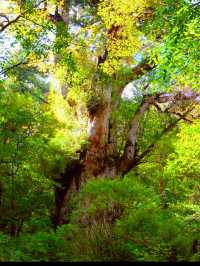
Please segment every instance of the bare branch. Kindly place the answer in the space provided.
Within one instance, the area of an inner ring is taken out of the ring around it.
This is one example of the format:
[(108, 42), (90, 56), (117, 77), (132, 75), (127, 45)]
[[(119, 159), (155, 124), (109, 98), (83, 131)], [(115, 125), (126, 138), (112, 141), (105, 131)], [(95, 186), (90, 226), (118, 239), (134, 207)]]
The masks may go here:
[(146, 61), (144, 61), (140, 63), (134, 67), (132, 69), (130, 74), (126, 74), (126, 75), (121, 77), (122, 81), (123, 79), (124, 86), (136, 79), (138, 79), (146, 73), (152, 71), (156, 66), (157, 65), (153, 65), (149, 63), (148, 63), (147, 59)]
[(170, 113), (172, 114), (179, 117), (180, 118), (187, 122), (192, 123), (193, 121), (189, 119), (182, 114), (178, 112), (174, 112), (176, 111)]
[(153, 104), (156, 108), (158, 112), (163, 112), (163, 111), (160, 106), (156, 103), (153, 103)]
[(0, 32), (0, 33), (4, 31), (6, 28), (15, 23), (22, 17), (22, 14), (19, 15), (14, 19), (10, 21), (6, 24), (1, 27)]
[(137, 65), (137, 66), (132, 69), (132, 71), (133, 75), (138, 77), (139, 76), (143, 75), (145, 72), (150, 71), (155, 68), (155, 66), (150, 64), (146, 62), (141, 62), (141, 63)]
[(178, 123), (180, 121), (186, 117), (192, 110), (192, 108), (188, 110), (180, 117), (174, 122), (170, 124), (163, 130), (158, 138), (156, 138), (155, 142), (151, 143), (146, 149), (146, 150), (142, 152), (143, 153), (139, 155), (134, 161), (134, 166), (139, 164), (142, 159), (152, 151), (160, 140), (164, 135), (172, 130)]
[[(165, 109), (164, 111), (159, 107), (158, 103), (163, 103), (172, 102), (174, 106), (178, 102), (183, 101), (188, 102), (188, 104), (195, 103), (199, 103), (198, 99), (199, 95), (192, 91), (188, 92), (180, 91), (177, 93), (172, 94), (162, 93), (158, 93), (154, 95), (146, 95), (143, 100), (138, 109), (135, 113), (128, 133), (124, 150), (123, 154), (119, 160), (118, 165), (118, 172), (124, 174), (125, 174), (129, 171), (154, 148), (158, 140), (167, 132), (174, 128), (180, 120), (184, 120), (188, 122), (193, 122), (187, 118), (187, 114), (192, 111), (193, 107), (183, 113), (183, 114), (177, 111), (173, 111), (169, 109)], [(139, 129), (140, 121), (144, 114), (152, 105), (156, 107), (159, 111), (169, 113), (175, 115), (179, 117), (175, 122), (167, 126), (163, 131), (160, 136), (154, 143), (150, 144), (148, 148), (140, 155), (138, 156), (136, 152), (137, 133)]]
[(131, 124), (130, 130), (129, 130), (126, 143), (125, 146), (124, 152), (121, 158), (120, 158), (118, 171), (120, 172), (124, 172), (126, 168), (127, 169), (130, 169), (133, 160), (135, 156), (137, 134), (139, 127), (140, 120), (145, 112), (149, 109), (150, 105), (155, 101), (155, 96), (151, 96), (149, 99), (143, 100), (135, 114)]
[(9, 22), (9, 18), (5, 15), (6, 14), (0, 13), (0, 17), (4, 18), (7, 22)]

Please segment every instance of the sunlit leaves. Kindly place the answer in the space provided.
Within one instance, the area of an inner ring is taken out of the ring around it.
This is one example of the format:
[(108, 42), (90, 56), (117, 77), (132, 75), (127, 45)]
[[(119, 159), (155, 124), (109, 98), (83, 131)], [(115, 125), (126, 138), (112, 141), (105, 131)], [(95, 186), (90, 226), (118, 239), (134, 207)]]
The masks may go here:
[(152, 58), (157, 65), (157, 69), (155, 72), (155, 78), (161, 87), (166, 86), (171, 87), (175, 84), (182, 87), (186, 85), (198, 91), (200, 82), (198, 75), (200, 65), (199, 64), (199, 51), (198, 47), (199, 39), (199, 8), (196, 9), (184, 1), (171, 2), (170, 6), (167, 1), (163, 1), (163, 5), (158, 6), (155, 18), (152, 23), (147, 25), (147, 29), (150, 29), (151, 37), (153, 36), (155, 41), (158, 40), (157, 44), (153, 50)]
[(165, 170), (166, 171), (166, 175), (173, 178), (175, 177), (179, 179), (183, 179), (187, 178), (189, 180), (194, 178), (197, 179), (200, 171), (199, 163), (200, 153), (198, 142), (199, 144), (199, 136), (200, 132), (199, 121), (198, 121), (192, 125), (182, 125), (181, 131), (180, 132), (177, 137), (178, 137), (178, 141), (174, 144), (175, 148), (175, 153), (170, 156), (168, 162), (167, 166)]
[(140, 22), (139, 21), (144, 15), (145, 8), (151, 7), (158, 1), (122, 1), (114, 0), (112, 1), (100, 1), (98, 8), (98, 13), (102, 20), (107, 31), (106, 33), (107, 43), (108, 57), (106, 61), (103, 66), (103, 70), (110, 75), (116, 72), (123, 64), (127, 64), (127, 60), (133, 64), (135, 63), (133, 57), (136, 52), (141, 48), (142, 43), (141, 41), (142, 33), (139, 29)]
[(71, 156), (75, 155), (75, 153), (80, 147), (84, 140), (86, 132), (84, 130), (84, 124), (80, 124), (78, 120), (76, 120), (75, 115), (72, 109), (68, 104), (66, 100), (63, 99), (62, 95), (51, 92), (49, 96), (50, 111), (54, 116), (57, 120), (60, 125), (58, 123), (58, 128), (55, 132), (54, 139), (53, 137), (49, 144), (56, 148), (57, 146), (58, 151), (64, 152), (66, 155)]

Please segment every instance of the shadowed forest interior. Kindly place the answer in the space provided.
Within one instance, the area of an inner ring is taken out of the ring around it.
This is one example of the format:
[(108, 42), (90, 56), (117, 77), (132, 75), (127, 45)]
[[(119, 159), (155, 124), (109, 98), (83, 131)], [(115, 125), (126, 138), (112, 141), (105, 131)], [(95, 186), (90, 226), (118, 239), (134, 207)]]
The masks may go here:
[(159, 262), (200, 261), (200, 70), (200, 1), (183, 0), (0, 0), (0, 262), (9, 261), (81, 261), (154, 261)]

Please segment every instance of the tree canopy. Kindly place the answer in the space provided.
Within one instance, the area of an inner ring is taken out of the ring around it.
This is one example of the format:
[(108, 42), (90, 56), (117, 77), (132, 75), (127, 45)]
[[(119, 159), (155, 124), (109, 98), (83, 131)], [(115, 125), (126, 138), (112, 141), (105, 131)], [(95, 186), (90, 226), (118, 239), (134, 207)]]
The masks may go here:
[(200, 261), (200, 219), (199, 215), (200, 187), (199, 183), (200, 91), (200, 1), (183, 0), (2, 0), (0, 4), (0, 204), (0, 261), (171, 261)]

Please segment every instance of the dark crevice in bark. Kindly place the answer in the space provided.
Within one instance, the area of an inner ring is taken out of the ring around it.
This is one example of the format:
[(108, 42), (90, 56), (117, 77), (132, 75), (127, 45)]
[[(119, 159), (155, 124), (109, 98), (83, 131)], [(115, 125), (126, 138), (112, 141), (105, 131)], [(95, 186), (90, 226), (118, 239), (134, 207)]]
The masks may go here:
[(198, 252), (198, 248), (199, 244), (197, 239), (194, 239), (192, 243), (192, 253), (195, 254)]
[(75, 160), (66, 168), (64, 173), (59, 174), (55, 180), (57, 182), (58, 186), (55, 187), (55, 208), (54, 213), (52, 218), (52, 222), (54, 226), (55, 230), (56, 229), (58, 225), (62, 224), (67, 222), (67, 215), (69, 212), (68, 199), (69, 201), (69, 194), (74, 191), (79, 191), (80, 185), (80, 177), (82, 169), (82, 166), (79, 160)]
[(99, 56), (98, 59), (97, 66), (99, 66), (99, 65), (104, 63), (106, 60), (108, 55), (108, 51), (106, 48), (104, 54)]
[[(88, 141), (90, 143), (85, 150), (81, 152), (79, 160), (75, 160), (66, 168), (65, 172), (59, 175), (60, 179), (56, 181), (62, 186), (55, 188), (56, 206), (53, 221), (55, 228), (60, 224), (67, 222), (69, 211), (69, 199), (72, 192), (79, 191), (81, 185), (91, 178), (112, 177), (122, 176), (126, 174), (140, 163), (144, 157), (148, 155), (155, 147), (161, 137), (175, 127), (180, 120), (184, 120), (187, 118), (187, 114), (191, 112), (191, 104), (195, 103), (197, 95), (198, 94), (192, 93), (188, 96), (183, 93), (174, 93), (169, 94), (165, 93), (159, 93), (152, 95), (145, 95), (133, 117), (133, 119), (129, 129), (123, 154), (120, 158), (115, 153), (114, 133), (111, 115), (112, 110), (111, 101), (112, 90), (107, 86), (105, 91), (104, 98), (96, 105), (88, 109), (89, 116)], [(138, 143), (137, 145), (138, 130), (140, 126), (141, 119), (151, 106), (159, 107), (159, 104), (166, 103), (170, 103), (171, 107), (164, 110), (161, 108), (156, 108), (160, 111), (173, 115), (173, 107), (181, 101), (183, 101), (188, 104), (188, 110), (184, 111), (176, 120), (164, 128), (159, 137), (142, 152), (137, 150)], [(103, 92), (105, 87), (100, 87)]]
[(143, 99), (143, 100), (135, 113), (127, 136), (127, 140), (125, 146), (123, 154), (119, 160), (118, 164), (118, 168), (117, 171), (119, 175), (121, 174), (123, 175), (130, 171), (131, 169), (134, 165), (136, 153), (136, 147), (137, 135), (140, 123), (140, 121), (144, 114), (149, 108), (155, 97), (153, 96), (152, 98), (152, 96), (147, 99)]
[[(135, 113), (127, 136), (127, 140), (125, 146), (123, 154), (118, 162), (117, 174), (123, 176), (128, 173), (128, 172), (139, 164), (143, 158), (149, 154), (155, 147), (158, 142), (162, 137), (164, 135), (173, 129), (177, 124), (181, 120), (190, 121), (187, 116), (193, 109), (193, 104), (198, 104), (198, 94), (191, 91), (187, 92), (181, 91), (174, 94), (158, 93), (155, 95), (146, 95), (140, 105), (138, 109)], [(157, 107), (159, 103), (168, 103), (172, 103), (166, 109), (162, 111), (160, 107), (158, 110), (164, 112), (165, 112), (171, 115), (177, 115), (179, 118), (165, 127), (158, 138), (145, 149), (142, 153), (138, 154), (137, 149), (137, 137), (140, 121), (144, 114), (152, 105)], [(178, 108), (180, 102), (184, 102), (187, 106), (186, 111), (185, 107), (180, 114), (178, 111), (174, 112), (173, 109), (177, 107)]]

